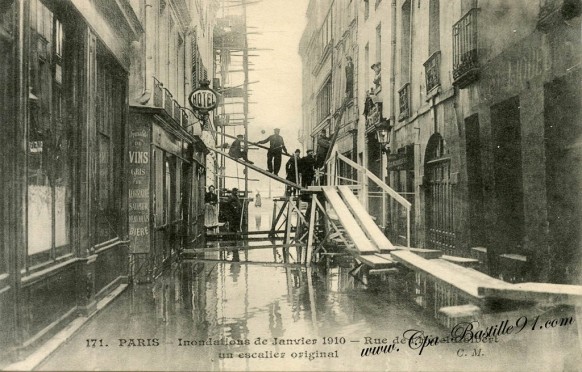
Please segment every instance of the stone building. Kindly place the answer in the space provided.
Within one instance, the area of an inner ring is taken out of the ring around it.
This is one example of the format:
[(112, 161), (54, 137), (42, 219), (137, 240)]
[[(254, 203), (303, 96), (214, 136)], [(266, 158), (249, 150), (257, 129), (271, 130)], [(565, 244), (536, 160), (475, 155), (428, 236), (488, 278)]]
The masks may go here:
[[(162, 256), (189, 239), (185, 235), (196, 235), (203, 204), (202, 197), (205, 174), (205, 145), (192, 129), (197, 122), (182, 110), (188, 94), (203, 76), (202, 69), (212, 69), (212, 41), (211, 34), (215, 1), (111, 0), (9, 0), (0, 2), (0, 117), (4, 134), (0, 140), (1, 163), (0, 226), (0, 366), (22, 358), (66, 326), (76, 327), (124, 289), (134, 272), (130, 271), (131, 252), (144, 250), (145, 238), (152, 230), (150, 215), (166, 219), (167, 226), (156, 246)], [(156, 173), (164, 188), (149, 190), (150, 176)]]

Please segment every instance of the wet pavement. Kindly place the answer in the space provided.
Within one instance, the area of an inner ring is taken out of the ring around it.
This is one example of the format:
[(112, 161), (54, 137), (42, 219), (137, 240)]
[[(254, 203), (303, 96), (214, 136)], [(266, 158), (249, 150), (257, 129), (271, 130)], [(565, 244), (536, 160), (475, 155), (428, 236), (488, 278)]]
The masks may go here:
[[(349, 275), (353, 263), (346, 259), (311, 268), (283, 264), (282, 250), (263, 249), (240, 253), (240, 261), (267, 262), (263, 265), (232, 262), (233, 253), (213, 252), (205, 254), (206, 259), (226, 262), (202, 262), (188, 260), (175, 264), (153, 284), (133, 286), (97, 316), (39, 367), (43, 370), (466, 370), (562, 370), (576, 367), (574, 355), (580, 350), (573, 323), (569, 328), (523, 332), (517, 335), (501, 336), (489, 343), (442, 343), (424, 348), (421, 353), (418, 345), (398, 342), (378, 355), (361, 356), (363, 349), (372, 346), (369, 342), (386, 342), (389, 347), (397, 336), (400, 342), (406, 330), (424, 331), (424, 335), (444, 336), (451, 333), (385, 283), (374, 289), (367, 288)], [(270, 225), (271, 210), (263, 205), (260, 229)], [(233, 242), (213, 243), (230, 246)], [(266, 243), (254, 241), (251, 245)], [(517, 315), (509, 320), (515, 323)]]

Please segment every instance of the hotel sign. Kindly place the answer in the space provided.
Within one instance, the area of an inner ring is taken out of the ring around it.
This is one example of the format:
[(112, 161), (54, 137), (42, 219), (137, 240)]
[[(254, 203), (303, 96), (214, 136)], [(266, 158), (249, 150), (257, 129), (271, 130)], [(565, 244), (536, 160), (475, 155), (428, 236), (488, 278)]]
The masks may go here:
[(216, 108), (218, 103), (218, 99), (217, 95), (213, 90), (206, 86), (195, 90), (190, 94), (189, 98), (189, 102), (193, 109), (201, 113), (206, 113)]

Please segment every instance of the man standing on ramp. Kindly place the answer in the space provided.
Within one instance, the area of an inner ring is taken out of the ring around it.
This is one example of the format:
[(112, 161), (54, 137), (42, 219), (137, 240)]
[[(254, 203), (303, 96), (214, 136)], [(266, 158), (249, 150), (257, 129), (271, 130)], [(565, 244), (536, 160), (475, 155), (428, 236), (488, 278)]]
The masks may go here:
[(274, 134), (263, 140), (256, 143), (261, 144), (265, 144), (269, 141), (269, 149), (267, 153), (267, 169), (269, 173), (273, 173), (278, 176), (279, 171), (281, 166), (281, 160), (283, 151), (287, 154), (287, 150), (285, 146), (283, 138), (279, 134), (281, 129), (277, 128), (274, 128)]

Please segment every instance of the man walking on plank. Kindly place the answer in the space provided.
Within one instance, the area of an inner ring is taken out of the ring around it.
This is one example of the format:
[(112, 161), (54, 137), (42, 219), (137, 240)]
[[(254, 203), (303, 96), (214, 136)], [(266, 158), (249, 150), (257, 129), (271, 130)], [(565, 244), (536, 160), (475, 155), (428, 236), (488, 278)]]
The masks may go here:
[(285, 146), (283, 138), (279, 135), (280, 129), (278, 128), (274, 128), (274, 134), (263, 140), (256, 143), (261, 144), (265, 144), (269, 141), (269, 149), (267, 153), (267, 168), (268, 172), (273, 173), (278, 176), (279, 171), (281, 166), (281, 159), (283, 151), (287, 154), (287, 150)]

